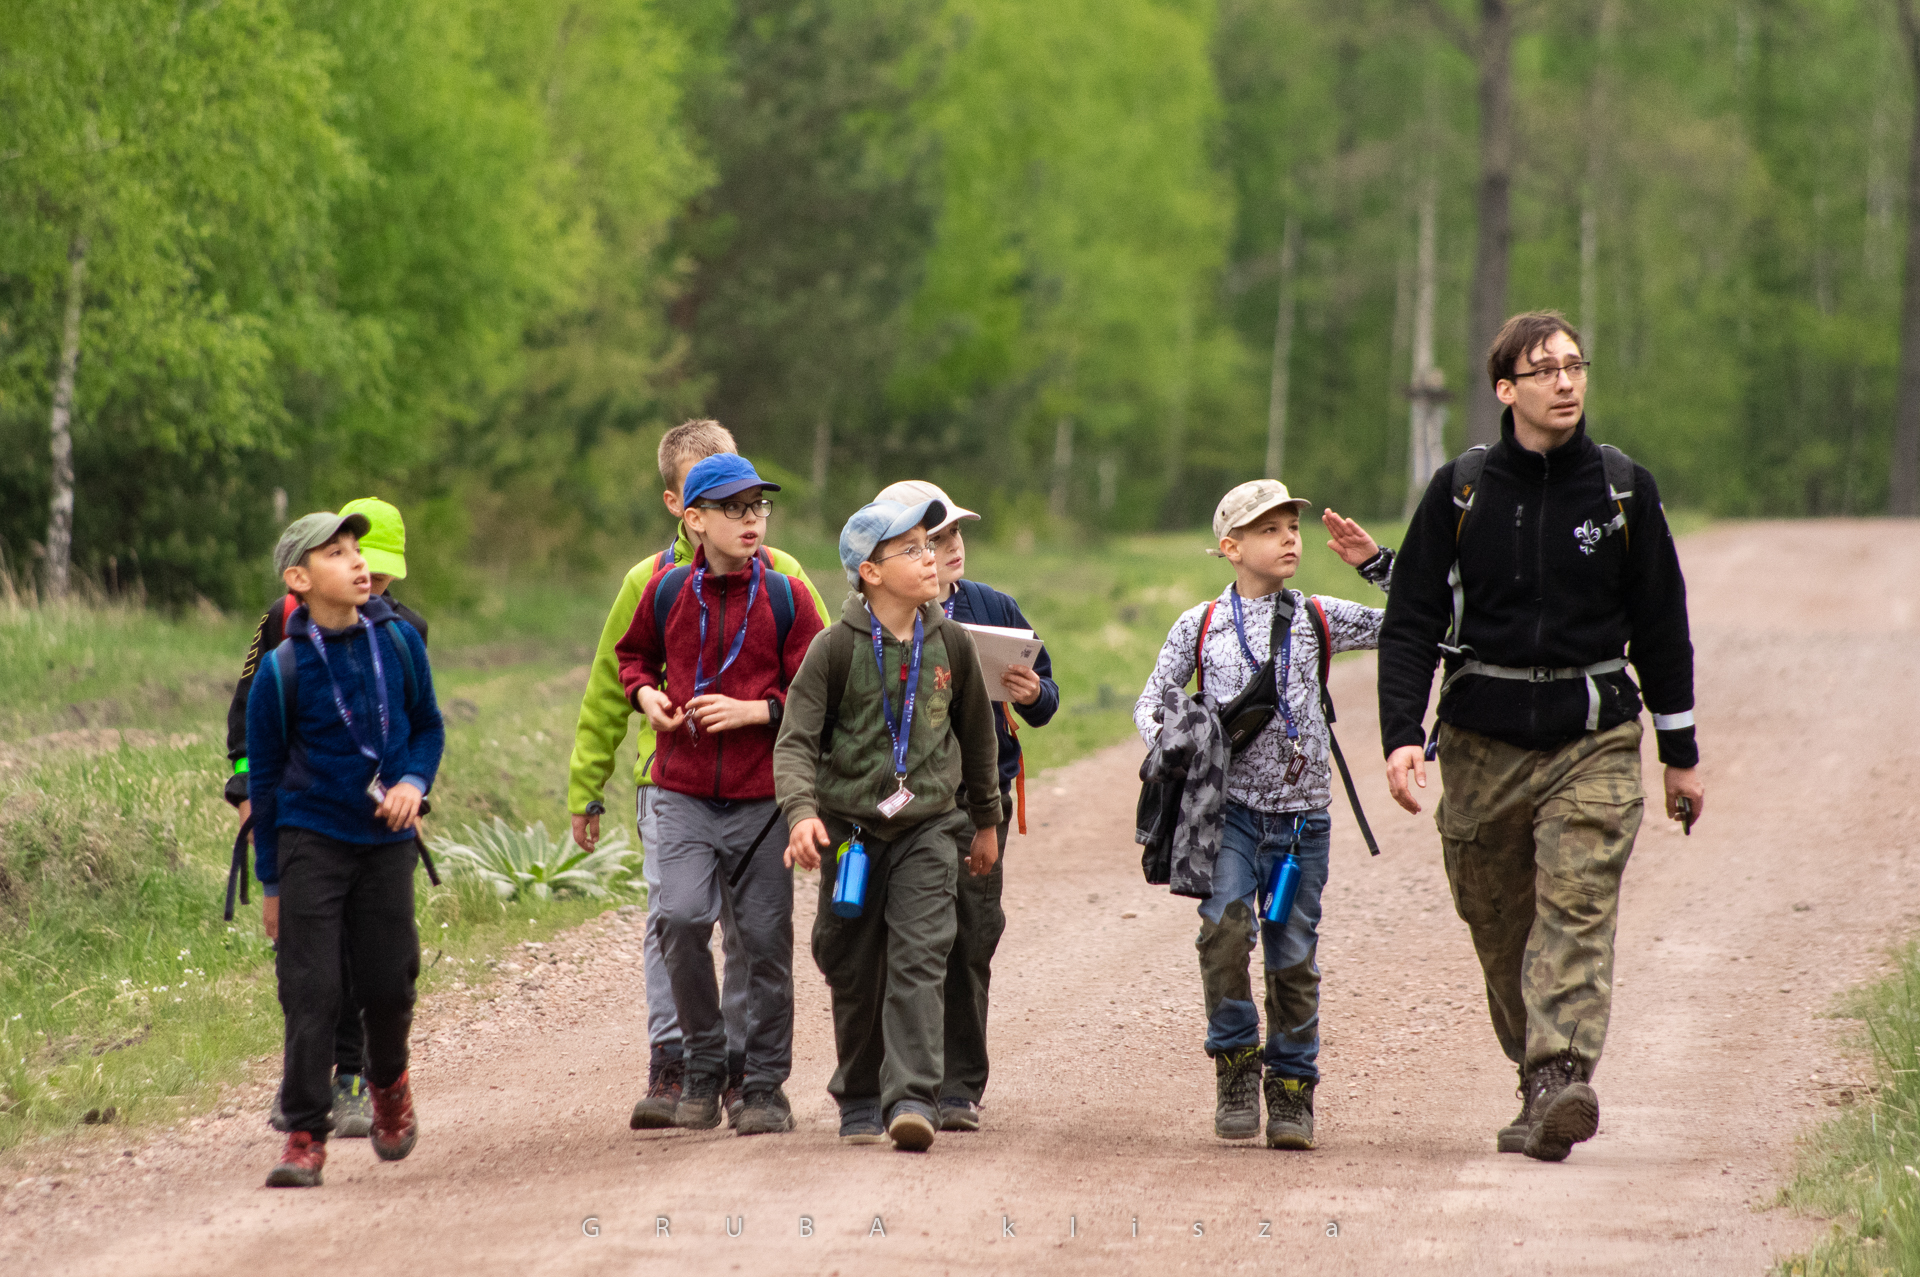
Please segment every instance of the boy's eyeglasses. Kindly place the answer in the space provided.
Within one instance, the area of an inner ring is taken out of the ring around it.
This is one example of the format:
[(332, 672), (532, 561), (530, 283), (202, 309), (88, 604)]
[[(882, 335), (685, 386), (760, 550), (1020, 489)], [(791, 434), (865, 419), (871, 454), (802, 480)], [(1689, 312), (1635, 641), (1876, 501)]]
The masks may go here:
[(753, 502), (736, 501), (714, 502), (695, 501), (695, 508), (720, 511), (730, 520), (740, 521), (746, 518), (750, 513), (763, 519), (769, 517), (774, 505), (771, 501), (764, 498)]
[(1524, 372), (1516, 372), (1512, 378), (1516, 381), (1531, 378), (1535, 384), (1544, 388), (1551, 388), (1557, 381), (1559, 375), (1564, 372), (1573, 384), (1585, 382), (1591, 362), (1577, 360), (1561, 365), (1547, 365)]
[(905, 557), (911, 562), (917, 562), (933, 553), (932, 547), (926, 544), (914, 543), (893, 554), (877, 557), (869, 560), (877, 564), (896, 557)]

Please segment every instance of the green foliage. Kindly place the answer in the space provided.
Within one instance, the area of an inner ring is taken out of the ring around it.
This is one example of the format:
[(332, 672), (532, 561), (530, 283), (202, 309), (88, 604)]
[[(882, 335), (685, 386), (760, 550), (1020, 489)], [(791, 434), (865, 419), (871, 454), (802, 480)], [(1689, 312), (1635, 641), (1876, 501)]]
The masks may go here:
[(1860, 992), (1851, 1014), (1863, 1021), (1878, 1081), (1870, 1096), (1822, 1129), (1806, 1146), (1801, 1173), (1782, 1195), (1787, 1204), (1838, 1219), (1829, 1237), (1809, 1253), (1784, 1259), (1776, 1270), (1788, 1277), (1870, 1277), (1920, 1271), (1920, 1125), (1920, 951), (1908, 949), (1896, 974)]
[(636, 855), (621, 832), (606, 838), (590, 853), (567, 840), (555, 841), (540, 821), (522, 830), (511, 829), (497, 816), (490, 826), (463, 826), (466, 843), (439, 842), (440, 857), (458, 872), (475, 876), (491, 887), (501, 900), (513, 900), (524, 891), (543, 901), (556, 893), (579, 893), (603, 899), (613, 891), (631, 890), (636, 884), (625, 880), (631, 871), (626, 862)]

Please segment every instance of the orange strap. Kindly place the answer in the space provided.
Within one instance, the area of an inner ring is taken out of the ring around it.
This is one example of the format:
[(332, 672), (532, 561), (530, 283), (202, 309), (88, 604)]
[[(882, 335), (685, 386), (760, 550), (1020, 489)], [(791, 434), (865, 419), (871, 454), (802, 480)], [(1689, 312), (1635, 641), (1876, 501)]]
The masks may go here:
[[(1019, 762), (1015, 785), (1017, 800), (1018, 832), (1023, 836), (1027, 834), (1025, 790), (1024, 785), (1024, 757), (1022, 753)], [(1005, 716), (1010, 734), (1014, 736), (1017, 745), (1018, 726), (1014, 718), (1010, 702), (1002, 702)]]

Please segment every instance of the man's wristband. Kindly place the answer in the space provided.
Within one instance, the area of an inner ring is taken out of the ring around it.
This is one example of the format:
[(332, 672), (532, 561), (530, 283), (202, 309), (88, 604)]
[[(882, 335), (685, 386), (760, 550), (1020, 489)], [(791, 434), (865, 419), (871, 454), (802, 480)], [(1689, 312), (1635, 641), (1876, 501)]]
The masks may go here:
[(604, 815), (606, 810), (604, 802), (597, 799), (589, 802), (582, 814), (589, 817), (596, 817)]

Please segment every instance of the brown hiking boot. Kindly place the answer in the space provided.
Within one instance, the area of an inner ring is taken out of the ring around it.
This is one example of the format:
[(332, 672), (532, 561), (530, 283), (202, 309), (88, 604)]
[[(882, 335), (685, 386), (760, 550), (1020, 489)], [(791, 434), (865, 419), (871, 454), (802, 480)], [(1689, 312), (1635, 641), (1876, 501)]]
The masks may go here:
[(670, 1058), (656, 1064), (650, 1069), (649, 1092), (635, 1104), (630, 1119), (630, 1129), (665, 1129), (674, 1127), (674, 1117), (685, 1082), (685, 1064), (682, 1058)]
[(1260, 1135), (1260, 1107), (1262, 1068), (1260, 1047), (1256, 1045), (1232, 1051), (1226, 1051), (1215, 1057), (1216, 1071), (1216, 1101), (1215, 1134), (1220, 1139), (1251, 1139)]
[(295, 1131), (290, 1134), (279, 1161), (271, 1170), (266, 1181), (267, 1187), (318, 1187), (322, 1185), (322, 1171), (326, 1158), (326, 1145), (324, 1139), (317, 1139), (308, 1131)]
[(405, 1158), (412, 1150), (418, 1138), (418, 1124), (414, 1113), (410, 1090), (410, 1072), (404, 1072), (390, 1087), (370, 1086), (373, 1101), (374, 1113), (369, 1139), (378, 1157), (384, 1161), (397, 1161)]
[(1584, 1079), (1584, 1067), (1569, 1055), (1564, 1054), (1534, 1069), (1528, 1079), (1529, 1106), (1536, 1119), (1522, 1149), (1524, 1155), (1538, 1160), (1557, 1162), (1567, 1158), (1573, 1144), (1590, 1139), (1597, 1132), (1598, 1112), (1597, 1095)]

